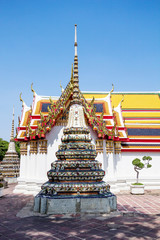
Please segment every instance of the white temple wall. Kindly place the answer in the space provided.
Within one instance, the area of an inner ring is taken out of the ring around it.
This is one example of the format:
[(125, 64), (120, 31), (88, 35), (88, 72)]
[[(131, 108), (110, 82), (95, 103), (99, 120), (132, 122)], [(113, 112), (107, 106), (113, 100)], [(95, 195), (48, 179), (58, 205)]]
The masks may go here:
[[(143, 169), (140, 171), (139, 178), (140, 182), (146, 184), (146, 189), (160, 189), (160, 154), (151, 152), (133, 152), (135, 153), (127, 152), (123, 152), (119, 154), (111, 153), (106, 153), (106, 142), (107, 141), (103, 140), (103, 153), (98, 153), (96, 158), (101, 164), (102, 162), (102, 167), (106, 174), (103, 180), (107, 182), (111, 185), (111, 191), (115, 192), (121, 190), (125, 190), (129, 189), (130, 183), (135, 182), (136, 178), (136, 173), (132, 164), (133, 159), (138, 158), (142, 159), (143, 156), (151, 156), (152, 160), (151, 163), (152, 167), (148, 169)], [(18, 184), (14, 192), (37, 193), (40, 189), (41, 185), (48, 180), (47, 175), (47, 171), (51, 169), (51, 163), (56, 160), (55, 154), (58, 149), (58, 147), (61, 143), (61, 139), (63, 132), (64, 126), (55, 126), (50, 132), (46, 134), (47, 146), (47, 154), (38, 152), (37, 154), (34, 153), (30, 154), (30, 144), (28, 143), (27, 151), (27, 155), (21, 155), (20, 162), (20, 176), (18, 180)], [(97, 135), (89, 126), (93, 145), (96, 144)]]
[(28, 143), (27, 148), (27, 156), (26, 169), (26, 179), (30, 178), (30, 164), (31, 166), (30, 159), (30, 143)]
[(31, 181), (35, 181), (36, 179), (36, 173), (37, 169), (36, 162), (37, 154), (33, 153), (34, 154), (30, 154), (30, 164), (31, 162), (29, 169), (29, 177)]
[[(106, 153), (106, 142), (107, 141), (103, 140), (103, 153), (101, 153), (102, 157), (101, 158), (103, 157), (102, 169), (106, 172), (105, 173), (104, 181), (107, 181), (107, 176), (108, 162), (108, 157)], [(98, 158), (97, 160), (99, 161)]]
[(43, 182), (47, 181), (47, 155), (45, 153), (41, 154), (43, 153), (38, 153), (36, 159), (36, 169), (35, 178), (39, 181)]
[(20, 174), (19, 178), (22, 178), (20, 179), (25, 178), (26, 178), (26, 174), (27, 162), (27, 156), (25, 155), (21, 155), (20, 158)]
[[(146, 152), (136, 153), (138, 152), (132, 153), (124, 153), (123, 151), (121, 161), (118, 162), (117, 167), (117, 177), (120, 178), (135, 179), (136, 177), (136, 173), (134, 170), (134, 166), (132, 165), (132, 161), (136, 158), (142, 159), (143, 156), (150, 156), (152, 157), (152, 161), (151, 159), (150, 163), (152, 166), (152, 167), (147, 169), (145, 168), (141, 170), (139, 175), (140, 179), (148, 179), (146, 180), (153, 179), (158, 179), (160, 180), (160, 153)], [(143, 160), (142, 161), (143, 163)]]
[(46, 135), (47, 143), (47, 171), (51, 169), (51, 163), (57, 160), (56, 156), (55, 154), (58, 149), (58, 147), (61, 143), (61, 138), (63, 134), (63, 132), (64, 126), (54, 126), (56, 127), (52, 128), (50, 132)]
[(145, 184), (145, 189), (160, 189), (160, 170), (159, 172), (160, 166), (160, 154), (158, 153), (148, 152), (136, 153), (138, 152), (133, 153), (129, 152), (123, 152), (120, 154), (114, 154), (114, 161), (115, 165), (114, 165), (116, 180), (114, 184), (113, 184), (112, 180), (111, 183), (109, 178), (108, 181), (111, 185), (111, 189), (114, 193), (115, 192), (122, 190), (129, 190), (130, 186), (130, 184), (136, 182), (136, 173), (132, 164), (132, 161), (136, 158), (142, 159), (143, 156), (151, 156), (153, 160), (149, 161), (152, 166), (151, 168), (145, 168), (139, 171), (139, 182), (141, 182)]

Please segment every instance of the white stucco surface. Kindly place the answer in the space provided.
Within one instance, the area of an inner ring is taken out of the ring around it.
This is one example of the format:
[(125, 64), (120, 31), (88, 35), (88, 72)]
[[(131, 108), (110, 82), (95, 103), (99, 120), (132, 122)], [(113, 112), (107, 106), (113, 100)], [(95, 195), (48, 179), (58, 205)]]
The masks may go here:
[[(120, 154), (106, 154), (106, 144), (104, 139), (103, 144), (103, 153), (98, 153), (96, 160), (102, 163), (102, 168), (104, 169), (106, 174), (103, 181), (110, 183), (112, 192), (129, 189), (130, 183), (135, 182), (136, 178), (136, 173), (132, 164), (132, 160), (135, 158), (140, 158), (141, 160), (144, 155), (153, 157), (151, 163), (152, 167), (148, 169), (141, 169), (139, 176), (140, 182), (144, 183), (146, 189), (160, 189), (160, 157), (159, 153), (149, 152), (140, 153), (134, 152), (135, 153), (123, 152)], [(63, 134), (63, 126), (56, 126), (46, 135), (47, 143), (47, 154), (39, 154), (41, 153), (34, 154), (29, 154), (30, 146), (28, 146), (28, 156), (23, 155), (21, 156), (20, 165), (20, 176), (18, 179), (18, 184), (15, 189), (15, 192), (19, 192), (36, 194), (40, 189), (41, 185), (48, 180), (47, 176), (47, 172), (51, 167), (51, 163), (56, 160), (55, 154), (61, 142), (61, 138)], [(97, 136), (95, 132), (90, 128), (91, 138), (92, 136), (92, 142), (95, 144)]]

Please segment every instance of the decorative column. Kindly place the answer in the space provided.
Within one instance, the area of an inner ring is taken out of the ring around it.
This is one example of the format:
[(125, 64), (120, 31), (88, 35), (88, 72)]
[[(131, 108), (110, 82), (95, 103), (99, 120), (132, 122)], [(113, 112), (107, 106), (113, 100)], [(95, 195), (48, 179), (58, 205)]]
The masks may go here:
[(114, 161), (114, 142), (112, 141), (106, 141), (106, 151), (108, 162), (108, 167), (106, 176), (109, 181), (113, 181), (115, 180), (115, 176)]
[(20, 155), (22, 156), (23, 155), (27, 155), (27, 142), (20, 142)]
[(47, 140), (39, 140), (39, 153), (44, 154), (42, 153), (47, 154)]
[(101, 139), (97, 139), (96, 142), (96, 152), (99, 153), (103, 153), (103, 140)]
[(31, 161), (30, 164), (29, 173), (28, 171), (29, 181), (34, 182), (36, 177), (36, 167), (37, 169), (36, 163), (38, 148), (38, 146), (37, 141), (33, 140), (34, 141), (30, 141), (30, 152), (29, 150), (30, 154), (30, 158), (29, 161)]
[(46, 181), (46, 178), (43, 177), (46, 176), (47, 168), (47, 140), (45, 139), (41, 139), (39, 140), (38, 141), (38, 150), (36, 162), (36, 176), (37, 182), (43, 183), (42, 182)]
[(114, 142), (114, 146), (115, 154), (120, 154), (121, 152), (121, 142)]
[(37, 141), (30, 141), (30, 154), (37, 154)]
[(24, 179), (26, 177), (27, 165), (27, 149), (28, 143), (26, 142), (20, 142), (20, 178)]
[(118, 166), (118, 162), (122, 161), (121, 160), (121, 142), (119, 141), (115, 141), (114, 144), (114, 148), (115, 154), (114, 158), (115, 172), (115, 178), (119, 177), (118, 176), (118, 171), (117, 170)]
[[(102, 139), (97, 139), (96, 142), (96, 151), (97, 155), (96, 159), (101, 163), (102, 167), (102, 169), (106, 171), (105, 163), (104, 150), (103, 146), (104, 140)], [(104, 175), (104, 181), (105, 179), (106, 175), (105, 177)]]

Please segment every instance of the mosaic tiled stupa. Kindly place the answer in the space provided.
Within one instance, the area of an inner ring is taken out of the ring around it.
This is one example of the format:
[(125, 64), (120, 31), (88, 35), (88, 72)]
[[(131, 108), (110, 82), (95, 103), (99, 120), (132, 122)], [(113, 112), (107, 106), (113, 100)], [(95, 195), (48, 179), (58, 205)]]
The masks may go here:
[(13, 111), (12, 128), (11, 133), (10, 140), (9, 144), (8, 149), (1, 163), (0, 164), (0, 172), (1, 172), (4, 179), (4, 180), (8, 182), (8, 183), (17, 182), (17, 177), (19, 177), (20, 160), (17, 152), (16, 151), (15, 147), (14, 134), (14, 109)]
[(47, 173), (49, 181), (42, 185), (42, 190), (35, 198), (34, 210), (43, 213), (59, 213), (98, 212), (108, 212), (116, 210), (116, 197), (110, 191), (110, 186), (103, 181), (102, 180), (105, 174), (105, 172), (101, 169), (101, 165), (96, 159), (96, 153), (95, 146), (91, 142), (90, 132), (85, 122), (83, 103), (84, 99), (82, 99), (79, 88), (78, 66), (77, 47), (77, 41), (76, 24), (75, 27), (75, 47), (74, 70), (74, 77), (73, 74), (73, 69), (71, 76), (71, 84), (73, 85), (72, 92), (72, 99), (69, 108), (69, 117), (67, 126), (64, 128), (63, 135), (59, 149), (56, 153), (57, 160), (51, 164), (51, 169)]

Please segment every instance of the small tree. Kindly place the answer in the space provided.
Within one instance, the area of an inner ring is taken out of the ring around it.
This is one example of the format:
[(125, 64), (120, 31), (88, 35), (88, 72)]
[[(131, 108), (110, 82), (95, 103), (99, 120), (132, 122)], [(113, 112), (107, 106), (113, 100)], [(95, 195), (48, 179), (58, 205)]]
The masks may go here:
[(0, 139), (0, 161), (2, 161), (4, 157), (6, 152), (8, 149), (8, 145), (9, 143), (1, 138)]
[(134, 166), (134, 170), (135, 170), (137, 174), (136, 178), (136, 182), (138, 185), (139, 181), (139, 171), (143, 169), (144, 168), (150, 168), (152, 165), (148, 162), (152, 160), (153, 159), (149, 156), (144, 156), (142, 159), (144, 162), (145, 163), (141, 162), (141, 160), (137, 158), (132, 161), (132, 163)]

